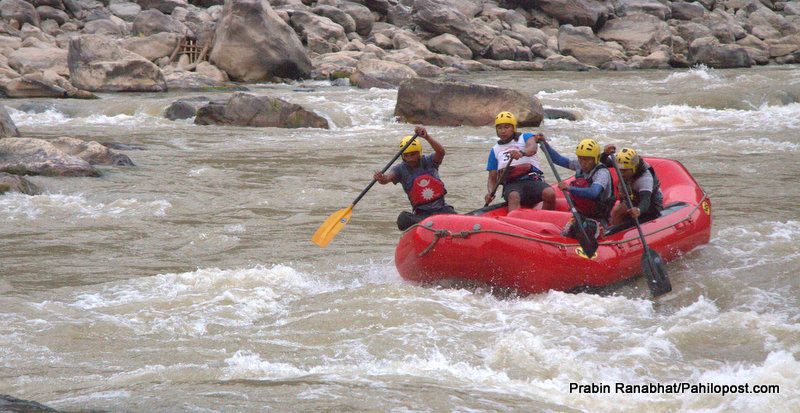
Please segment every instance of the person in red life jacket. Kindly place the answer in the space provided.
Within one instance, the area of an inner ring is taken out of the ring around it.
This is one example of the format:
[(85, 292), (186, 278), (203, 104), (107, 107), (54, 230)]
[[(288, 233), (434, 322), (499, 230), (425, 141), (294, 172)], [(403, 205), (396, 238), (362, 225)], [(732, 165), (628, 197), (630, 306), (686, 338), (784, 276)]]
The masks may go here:
[(508, 164), (510, 169), (504, 182), (499, 182), (503, 187), (503, 198), (508, 204), (508, 212), (521, 207), (533, 208), (538, 202), (543, 202), (543, 209), (555, 209), (555, 191), (545, 183), (542, 172), (539, 168), (539, 161), (536, 155), (538, 148), (536, 144), (537, 140), (532, 138), (535, 134), (517, 132), (517, 120), (511, 112), (500, 112), (495, 119), (495, 130), (499, 139), (490, 152), (486, 168), (488, 172), (487, 183), (487, 192), (484, 199), (487, 206), (494, 198), (492, 193), (498, 183), (498, 179), (504, 175), (504, 169)]
[[(602, 236), (604, 229), (608, 226), (610, 212), (616, 200), (611, 175), (607, 167), (601, 160), (603, 152), (599, 144), (593, 139), (583, 139), (576, 147), (577, 158), (570, 159), (561, 155), (548, 144), (546, 146), (552, 159), (555, 164), (576, 171), (575, 179), (568, 184), (563, 181), (558, 184), (558, 188), (564, 192), (568, 192), (578, 212), (585, 218), (587, 233), (594, 233), (596, 237)], [(575, 238), (574, 220), (571, 220), (566, 226), (562, 235)], [(537, 140), (546, 141), (544, 136), (537, 136)]]
[[(633, 149), (625, 148), (615, 155), (615, 159), (630, 194), (633, 207), (629, 208), (627, 203), (623, 198), (626, 194), (619, 186), (618, 197), (620, 201), (611, 211), (610, 225), (618, 225), (626, 222), (630, 222), (637, 217), (641, 223), (657, 218), (663, 209), (663, 194), (660, 188), (660, 183), (653, 167), (646, 163)], [(612, 152), (617, 149), (609, 145)]]
[[(445, 149), (440, 143), (431, 137), (423, 127), (416, 127), (415, 132), (419, 136), (402, 154), (403, 163), (393, 166), (386, 174), (375, 172), (374, 179), (382, 185), (390, 183), (396, 184), (401, 183), (413, 208), (412, 212), (404, 211), (398, 216), (397, 223), (399, 229), (404, 230), (430, 216), (438, 214), (455, 214), (456, 212), (453, 207), (446, 203), (444, 197), (447, 191), (439, 176), (438, 169), (445, 155)], [(422, 155), (422, 147), (420, 139), (426, 140), (434, 150), (434, 154)], [(403, 148), (413, 136), (406, 136), (401, 141), (399, 147)]]

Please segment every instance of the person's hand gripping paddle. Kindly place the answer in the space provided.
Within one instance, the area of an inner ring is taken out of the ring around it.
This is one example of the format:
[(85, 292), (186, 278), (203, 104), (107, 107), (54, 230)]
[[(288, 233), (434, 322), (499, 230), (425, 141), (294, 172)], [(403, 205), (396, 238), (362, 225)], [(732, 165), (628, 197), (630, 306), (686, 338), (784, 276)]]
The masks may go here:
[[(583, 224), (583, 220), (575, 207), (573, 202), (568, 192), (564, 191), (564, 195), (569, 206), (573, 217), (574, 218), (579, 229), (577, 233), (577, 238), (582, 250), (586, 257), (593, 257), (598, 247), (598, 243), (594, 236), (590, 236), (587, 234)], [(561, 180), (552, 160), (545, 141), (541, 140), (538, 142), (546, 157), (556, 179), (560, 184)]]
[[(356, 197), (349, 207), (335, 212), (329, 216), (327, 220), (323, 223), (312, 237), (311, 241), (321, 247), (325, 247), (333, 238), (349, 221), (354, 207), (369, 190), (373, 187), (377, 180), (373, 179), (371, 183)], [(412, 138), (394, 156), (386, 165), (380, 173), (385, 173), (391, 166), (416, 139), (419, 134), (415, 133)]]

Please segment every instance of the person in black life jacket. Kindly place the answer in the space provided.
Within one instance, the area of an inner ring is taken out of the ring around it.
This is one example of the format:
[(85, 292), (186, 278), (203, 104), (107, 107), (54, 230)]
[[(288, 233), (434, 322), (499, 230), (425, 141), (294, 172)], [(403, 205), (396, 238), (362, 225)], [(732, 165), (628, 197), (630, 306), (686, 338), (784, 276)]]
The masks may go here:
[[(548, 144), (547, 148), (554, 163), (558, 165), (576, 171), (575, 179), (568, 184), (563, 181), (558, 184), (558, 188), (564, 192), (568, 192), (578, 212), (585, 218), (588, 233), (594, 233), (596, 237), (600, 237), (608, 225), (610, 212), (616, 200), (611, 174), (607, 167), (601, 160), (603, 152), (599, 144), (593, 139), (583, 139), (576, 147), (577, 158), (570, 159), (561, 155)], [(573, 237), (577, 228), (573, 228), (574, 221), (570, 221), (561, 235)], [(544, 136), (538, 136), (537, 140), (546, 141)]]
[[(633, 207), (629, 208), (627, 202), (623, 199), (625, 192), (620, 188), (618, 192), (619, 203), (612, 209), (610, 222), (611, 226), (621, 224), (634, 218), (638, 218), (641, 223), (657, 218), (663, 209), (663, 194), (660, 188), (660, 183), (654, 169), (641, 158), (633, 149), (623, 148), (615, 157), (616, 162), (619, 167), (630, 194)], [(617, 149), (611, 146), (611, 152)]]
[(505, 178), (505, 182), (500, 182), (503, 186), (503, 198), (508, 202), (508, 212), (521, 207), (533, 208), (538, 202), (543, 202), (543, 209), (555, 209), (555, 191), (545, 183), (542, 172), (539, 168), (539, 161), (536, 155), (538, 148), (534, 134), (517, 132), (517, 120), (511, 112), (500, 112), (495, 119), (495, 130), (499, 139), (490, 152), (486, 168), (488, 172), (487, 183), (487, 192), (484, 199), (487, 206), (494, 198), (492, 192), (498, 183), (498, 179), (504, 175), (504, 169), (510, 162), (509, 171)]
[[(413, 208), (412, 212), (404, 211), (398, 216), (397, 223), (399, 229), (403, 231), (415, 224), (430, 216), (438, 214), (455, 214), (456, 212), (453, 207), (446, 203), (444, 197), (447, 191), (439, 176), (438, 169), (445, 155), (445, 148), (427, 133), (426, 129), (418, 126), (415, 130), (419, 137), (402, 153), (403, 162), (391, 168), (386, 174), (376, 171), (373, 176), (376, 181), (383, 185), (390, 183), (401, 183)], [(420, 139), (426, 140), (434, 150), (434, 154), (422, 155), (422, 146)], [(413, 136), (406, 136), (401, 141), (399, 147), (403, 148)]]

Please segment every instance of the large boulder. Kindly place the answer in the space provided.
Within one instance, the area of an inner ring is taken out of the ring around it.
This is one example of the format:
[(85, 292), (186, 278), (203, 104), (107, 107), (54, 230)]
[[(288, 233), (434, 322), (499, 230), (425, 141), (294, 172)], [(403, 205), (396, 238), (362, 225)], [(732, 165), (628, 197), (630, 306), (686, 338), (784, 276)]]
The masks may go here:
[(535, 2), (537, 7), (554, 18), (561, 24), (570, 24), (574, 26), (587, 26), (596, 29), (601, 28), (608, 18), (609, 12), (608, 8), (603, 2), (595, 0), (539, 0)]
[(230, 76), (232, 80), (248, 82), (269, 81), (276, 77), (297, 79), (308, 78), (311, 72), (311, 62), (301, 42), (292, 28), (277, 15), (266, 0), (231, 0), (225, 4), (222, 16), (217, 26), (216, 37), (210, 56), (211, 61)]
[(212, 124), (263, 127), (302, 128), (306, 127), (317, 128), (329, 128), (327, 120), (318, 115), (303, 108), (299, 105), (290, 103), (283, 100), (266, 96), (257, 96), (242, 92), (237, 92), (226, 102), (211, 102), (207, 105), (199, 108), (194, 121), (196, 124), (207, 125)]
[(20, 74), (24, 75), (44, 70), (52, 70), (61, 75), (66, 76), (70, 75), (67, 66), (67, 51), (63, 49), (52, 47), (38, 48), (40, 47), (23, 47), (11, 53), (8, 60), (8, 65)]
[(726, 68), (749, 67), (752, 65), (752, 61), (744, 47), (736, 44), (721, 44), (718, 39), (711, 37), (704, 37), (693, 41), (690, 45), (687, 57), (692, 65), (703, 64), (709, 67), (716, 68)]
[(6, 80), (0, 80), (0, 93), (10, 98), (31, 98), (38, 97), (61, 98), (93, 99), (97, 97), (90, 92), (76, 88), (69, 81), (53, 71), (48, 70)]
[(543, 121), (544, 111), (538, 98), (511, 89), (457, 82), (437, 82), (424, 79), (411, 79), (402, 83), (399, 89), (394, 114), (403, 122), (430, 125), (455, 126), (461, 125), (482, 126), (491, 125), (496, 114), (502, 111), (510, 111), (517, 117), (519, 126), (537, 126)]
[(67, 154), (46, 140), (33, 138), (6, 138), (0, 140), (0, 172), (22, 175), (69, 176), (100, 176), (100, 172), (83, 159)]
[(588, 65), (598, 67), (611, 62), (624, 60), (625, 56), (621, 49), (605, 42), (596, 36), (589, 27), (585, 26), (576, 27), (566, 23), (559, 28), (558, 37), (558, 45), (559, 49), (563, 55), (573, 56), (579, 61)]
[(119, 41), (122, 47), (147, 59), (153, 62), (163, 57), (170, 56), (177, 46), (182, 36), (175, 33), (161, 32), (145, 37), (131, 37), (123, 39)]
[(356, 70), (350, 77), (351, 84), (358, 87), (363, 88), (379, 87), (380, 88), (393, 88), (398, 86), (405, 80), (418, 77), (415, 71), (409, 67), (403, 64), (389, 61), (374, 59), (366, 59), (359, 62), (356, 66)]
[(71, 83), (77, 88), (89, 91), (110, 92), (136, 91), (149, 92), (160, 92), (168, 90), (163, 74), (159, 68), (147, 59), (123, 48), (116, 42), (98, 35), (84, 35), (71, 39), (69, 44), (68, 63)]
[(606, 41), (615, 41), (623, 46), (626, 50), (633, 51), (643, 51), (649, 53), (655, 51), (660, 45), (669, 44), (671, 33), (669, 26), (663, 21), (653, 15), (640, 12), (636, 12), (623, 17), (608, 21), (596, 36)]
[(0, 104), (0, 139), (7, 137), (13, 137), (20, 136), (19, 132), (16, 126), (10, 116), (6, 110), (4, 105)]

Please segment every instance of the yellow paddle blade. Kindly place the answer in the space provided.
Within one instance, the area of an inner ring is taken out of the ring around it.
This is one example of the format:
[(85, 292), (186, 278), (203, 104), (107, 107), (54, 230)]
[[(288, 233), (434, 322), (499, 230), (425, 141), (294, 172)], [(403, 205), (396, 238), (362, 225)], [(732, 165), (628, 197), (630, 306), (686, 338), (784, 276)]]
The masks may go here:
[(347, 208), (337, 211), (329, 216), (312, 237), (311, 241), (321, 247), (325, 247), (340, 230), (349, 222), (354, 204), (352, 204)]

